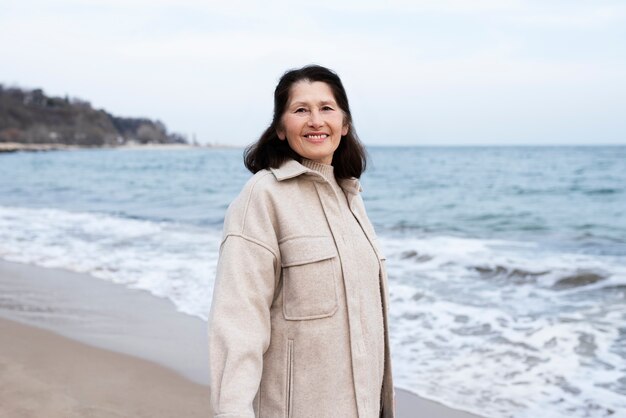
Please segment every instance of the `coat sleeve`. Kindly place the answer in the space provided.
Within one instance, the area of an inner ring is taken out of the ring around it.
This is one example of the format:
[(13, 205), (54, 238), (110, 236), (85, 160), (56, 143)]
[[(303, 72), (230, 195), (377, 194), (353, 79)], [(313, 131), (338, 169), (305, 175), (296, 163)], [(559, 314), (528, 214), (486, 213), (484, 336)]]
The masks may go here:
[(225, 237), (221, 244), (211, 308), (209, 316), (209, 353), (211, 401), (214, 418), (254, 418), (253, 401), (258, 390), (263, 368), (263, 356), (269, 345), (270, 339), (270, 309), (274, 296), (277, 259), (272, 249), (253, 239), (242, 235), (233, 234)]

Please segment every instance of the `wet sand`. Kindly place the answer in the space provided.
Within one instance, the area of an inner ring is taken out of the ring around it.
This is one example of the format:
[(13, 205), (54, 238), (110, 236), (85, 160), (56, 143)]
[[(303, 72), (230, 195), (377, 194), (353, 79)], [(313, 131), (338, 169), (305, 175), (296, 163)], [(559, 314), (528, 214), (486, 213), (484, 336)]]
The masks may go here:
[[(0, 417), (48, 417), (52, 418), (95, 417), (210, 417), (206, 350), (206, 322), (178, 312), (169, 301), (157, 298), (143, 291), (133, 290), (82, 274), (0, 261), (0, 319), (0, 351)], [(477, 417), (421, 398), (402, 389), (396, 389), (398, 418), (468, 418)]]
[(92, 417), (96, 418), (131, 417), (208, 417), (209, 401), (206, 386), (194, 383), (175, 372), (144, 360), (79, 343), (46, 330), (6, 320), (0, 318), (0, 333), (2, 340), (0, 347), (0, 416), (15, 418), (23, 417), (74, 418)]

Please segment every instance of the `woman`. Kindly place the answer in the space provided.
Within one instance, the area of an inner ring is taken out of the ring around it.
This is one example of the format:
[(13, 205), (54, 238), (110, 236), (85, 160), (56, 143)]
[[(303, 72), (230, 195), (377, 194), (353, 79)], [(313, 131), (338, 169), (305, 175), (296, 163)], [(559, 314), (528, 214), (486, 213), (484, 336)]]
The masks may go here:
[(214, 416), (227, 418), (298, 418), (305, 417), (362, 418), (393, 417), (393, 390), (387, 326), (387, 278), (373, 228), (366, 215), (357, 180), (365, 169), (365, 152), (354, 130), (346, 92), (338, 76), (322, 66), (308, 66), (284, 73), (275, 90), (273, 121), (258, 141), (245, 151), (245, 165), (254, 175), (230, 206), (226, 214), (209, 323), (209, 343), (211, 399)]

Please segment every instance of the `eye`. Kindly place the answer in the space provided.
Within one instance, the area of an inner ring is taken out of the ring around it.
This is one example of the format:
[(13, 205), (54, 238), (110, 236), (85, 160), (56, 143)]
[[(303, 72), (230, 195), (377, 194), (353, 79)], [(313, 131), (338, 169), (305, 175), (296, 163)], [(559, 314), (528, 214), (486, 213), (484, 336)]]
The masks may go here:
[(327, 106), (323, 106), (321, 110), (326, 111), (332, 111), (334, 110), (331, 106), (325, 105)]
[(307, 109), (302, 107), (298, 107), (300, 108), (295, 109), (294, 113), (302, 113), (307, 112)]

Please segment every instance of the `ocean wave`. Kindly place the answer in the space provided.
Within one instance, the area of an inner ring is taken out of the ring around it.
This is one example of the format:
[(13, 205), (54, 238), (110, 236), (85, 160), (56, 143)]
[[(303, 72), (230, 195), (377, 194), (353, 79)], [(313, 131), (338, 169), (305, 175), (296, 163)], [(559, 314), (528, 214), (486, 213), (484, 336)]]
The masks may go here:
[(82, 273), (137, 289), (145, 290), (159, 297), (170, 299), (180, 312), (207, 319), (221, 231), (168, 222), (161, 222), (117, 217), (105, 214), (71, 212), (54, 209), (38, 209), (7, 207), (0, 207), (0, 258), (8, 260), (52, 268), (60, 268)]
[[(379, 237), (387, 262), (390, 284), (390, 330), (396, 385), (432, 399), (486, 416), (600, 418), (626, 411), (626, 351), (619, 348), (626, 346), (626, 261), (624, 256), (584, 254), (547, 247), (539, 243), (508, 240), (472, 239), (432, 234), (421, 238), (387, 236), (382, 233)], [(221, 234), (218, 229), (164, 221), (160, 222), (101, 214), (0, 206), (0, 259), (82, 272), (132, 288), (142, 289), (172, 301), (180, 312), (207, 319)]]
[(414, 239), (381, 238), (390, 277), (391, 333), (396, 377), (400, 386), (426, 397), (486, 416), (537, 417), (607, 417), (626, 410), (625, 354), (618, 351), (626, 342), (626, 336), (619, 329), (626, 329), (626, 309), (624, 305), (626, 282), (626, 265), (624, 257), (598, 256), (550, 251), (536, 243), (437, 236)]

